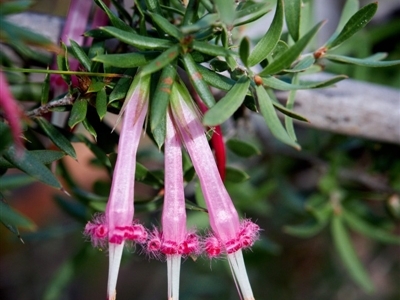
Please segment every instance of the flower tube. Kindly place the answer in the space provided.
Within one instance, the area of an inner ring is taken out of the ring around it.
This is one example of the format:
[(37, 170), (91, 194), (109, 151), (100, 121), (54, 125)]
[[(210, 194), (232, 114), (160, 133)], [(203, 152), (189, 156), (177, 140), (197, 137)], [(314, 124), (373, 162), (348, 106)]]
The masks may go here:
[(116, 296), (116, 285), (122, 253), (125, 241), (134, 241), (140, 243), (145, 243), (147, 239), (147, 232), (142, 225), (133, 222), (134, 208), (133, 202), (134, 198), (134, 184), (136, 164), (136, 154), (141, 134), (144, 121), (148, 107), (149, 77), (143, 78), (136, 77), (128, 93), (125, 111), (121, 110), (121, 115), (124, 111), (124, 116), (118, 148), (118, 155), (114, 171), (109, 199), (106, 208), (105, 215), (97, 215), (92, 222), (88, 223), (85, 228), (85, 234), (90, 237), (94, 246), (104, 246), (108, 240), (109, 260), (109, 272), (107, 292), (108, 294), (108, 300), (114, 300)]
[(215, 257), (222, 253), (226, 253), (236, 283), (237, 282), (242, 299), (251, 300), (254, 298), (245, 267), (241, 248), (250, 247), (258, 237), (259, 226), (248, 220), (240, 222), (238, 214), (226, 189), (222, 181), (204, 131), (204, 128), (194, 108), (189, 95), (185, 89), (177, 84), (173, 86), (171, 102), (174, 119), (184, 144), (188, 152), (200, 181), (201, 186), (208, 210), (209, 214), (210, 224), (214, 234), (205, 240), (205, 249), (209, 257)]
[(179, 300), (179, 286), (181, 257), (199, 253), (199, 243), (196, 233), (186, 231), (186, 215), (183, 177), (181, 144), (169, 113), (167, 113), (167, 120), (166, 137), (164, 146), (165, 160), (165, 175), (164, 200), (162, 218), (162, 234), (156, 228), (149, 239), (147, 250), (157, 257), (160, 252), (166, 256), (168, 275), (168, 300)]

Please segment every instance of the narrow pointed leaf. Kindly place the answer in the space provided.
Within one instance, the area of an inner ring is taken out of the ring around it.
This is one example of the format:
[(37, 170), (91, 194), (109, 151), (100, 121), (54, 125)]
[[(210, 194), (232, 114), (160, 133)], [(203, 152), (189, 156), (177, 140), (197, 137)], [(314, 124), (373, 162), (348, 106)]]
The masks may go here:
[(344, 56), (338, 55), (327, 54), (323, 57), (325, 58), (332, 61), (342, 63), (351, 64), (368, 67), (386, 67), (398, 65), (400, 64), (400, 60), (385, 61), (381, 61), (376, 58), (380, 58), (382, 57), (384, 53), (378, 53), (371, 56), (363, 59)]
[(243, 101), (248, 91), (250, 81), (247, 77), (243, 76), (239, 80), (225, 96), (221, 99), (205, 113), (203, 120), (203, 124), (209, 126), (213, 126), (218, 125), (222, 123), (232, 116), (235, 111), (239, 108)]
[(0, 178), (0, 191), (6, 191), (16, 189), (27, 185), (35, 181), (33, 177), (26, 174), (13, 174), (11, 175), (5, 175), (1, 177)]
[(155, 92), (151, 102), (150, 117), (150, 127), (154, 138), (160, 150), (164, 142), (166, 134), (166, 117), (172, 85), (174, 83), (176, 75), (176, 69), (171, 64), (163, 69)]
[(203, 29), (212, 28), (218, 22), (219, 18), (218, 14), (214, 13), (212, 14), (208, 14), (203, 17), (193, 24), (184, 26), (181, 29), (184, 34), (196, 33)]
[(265, 59), (272, 51), (275, 47), (279, 40), (282, 32), (284, 15), (283, 14), (283, 0), (277, 1), (277, 6), (274, 18), (270, 27), (266, 33), (258, 43), (257, 43), (249, 57), (248, 62), (251, 67), (258, 63)]
[(305, 48), (324, 23), (324, 20), (316, 25), (306, 34), (300, 39), (291, 47), (284, 52), (272, 61), (266, 68), (261, 71), (259, 75), (263, 76), (277, 73), (288, 67), (295, 61)]
[(246, 37), (244, 37), (241, 42), (239, 48), (239, 52), (240, 58), (245, 66), (248, 66), (248, 59), (250, 52), (250, 42), (248, 38)]
[(232, 25), (235, 18), (235, 1), (233, 0), (215, 0), (214, 3), (215, 6), (222, 22), (228, 25)]
[(1, 222), (8, 227), (8, 226), (17, 227), (21, 227), (25, 228), (29, 230), (35, 230), (36, 226), (34, 222), (25, 216), (13, 209), (8, 205), (2, 201), (0, 201), (0, 222)]
[(87, 71), (91, 71), (91, 62), (89, 58), (79, 44), (72, 40), (70, 40), (72, 51), (74, 55), (79, 61), (82, 65)]
[(136, 163), (135, 181), (136, 180), (143, 183), (144, 183), (153, 187), (154, 188), (160, 188), (163, 184), (164, 183), (144, 166), (140, 163)]
[(192, 46), (193, 49), (206, 54), (213, 56), (222, 56), (224, 57), (226, 56), (231, 52), (224, 48), (224, 47), (211, 44), (206, 42), (198, 41), (193, 41)]
[(194, 61), (192, 57), (189, 53), (188, 53), (183, 56), (183, 62), (187, 73), (196, 91), (202, 100), (209, 108), (213, 106), (215, 104), (215, 100), (214, 97), (211, 92), (209, 87), (203, 78), (197, 67), (197, 65)]
[(134, 32), (134, 29), (128, 25), (115, 15), (108, 7), (103, 1), (99, 0), (95, 0), (95, 2), (107, 15), (112, 25), (117, 28), (121, 30), (123, 30), (127, 32)]
[(211, 86), (215, 87), (221, 90), (227, 91), (231, 89), (236, 82), (232, 79), (216, 73), (201, 65), (198, 65), (197, 68), (205, 82)]
[(121, 68), (131, 68), (143, 66), (147, 64), (151, 61), (157, 57), (158, 53), (152, 52), (134, 53), (112, 54), (99, 55), (93, 58), (93, 61), (100, 62), (106, 65)]
[(71, 143), (55, 126), (48, 122), (45, 118), (41, 117), (39, 117), (35, 119), (38, 124), (54, 144), (58, 147), (64, 152), (68, 155), (75, 159), (76, 159), (76, 153)]
[(243, 157), (250, 157), (256, 155), (260, 155), (261, 153), (259, 149), (255, 146), (252, 144), (243, 141), (238, 139), (231, 139), (226, 142), (226, 146), (233, 152), (237, 155)]
[(298, 41), (300, 34), (300, 24), (302, 0), (292, 0), (290, 1), (285, 1), (285, 18), (288, 29), (289, 32), (294, 41)]
[(359, 285), (366, 291), (370, 293), (373, 292), (374, 288), (373, 284), (362, 264), (359, 259), (353, 247), (352, 242), (340, 216), (335, 215), (332, 220), (331, 229), (335, 247), (349, 273), (355, 282)]
[(400, 236), (390, 233), (382, 229), (367, 222), (360, 217), (348, 210), (343, 210), (342, 213), (344, 220), (349, 227), (354, 230), (368, 237), (384, 243), (400, 244)]
[(144, 67), (142, 69), (140, 73), (140, 76), (145, 76), (155, 72), (163, 68), (167, 65), (171, 63), (178, 57), (179, 53), (179, 45), (174, 45), (174, 46), (165, 51), (152, 61)]
[(284, 226), (283, 231), (288, 234), (294, 236), (301, 238), (309, 238), (314, 236), (318, 234), (327, 224), (327, 222), (314, 222), (316, 221), (294, 226)]
[(183, 38), (183, 34), (182, 33), (176, 26), (172, 24), (166, 19), (160, 15), (155, 13), (150, 13), (150, 15), (154, 22), (156, 24), (166, 33), (171, 36), (175, 38), (179, 41)]
[(102, 120), (106, 114), (107, 112), (107, 97), (105, 88), (103, 88), (97, 93), (96, 98), (96, 110), (99, 116), (100, 120)]
[[(285, 114), (284, 120), (286, 129), (289, 135), (293, 140), (297, 141), (297, 138), (295, 133), (293, 119), (286, 115)], [(292, 111), (294, 107), (294, 103), (297, 90), (293, 90), (289, 92), (288, 99), (287, 98), (286, 108)], [(295, 74), (292, 79), (292, 83), (297, 84), (298, 82), (298, 74)]]
[(227, 166), (225, 172), (226, 170), (225, 180), (233, 183), (240, 183), (248, 180), (250, 177), (247, 173), (240, 169), (228, 166)]
[(4, 158), (10, 162), (14, 166), (24, 172), (32, 176), (38, 180), (42, 182), (58, 189), (61, 189), (61, 185), (53, 173), (38, 159), (34, 155), (29, 152), (31, 151), (25, 151), (22, 157), (20, 157), (17, 155), (14, 147), (11, 147), (3, 153)]
[(302, 72), (310, 68), (315, 63), (315, 59), (312, 55), (308, 55), (302, 59), (297, 63), (295, 65), (292, 69), (285, 69), (284, 72), (291, 72), (293, 73)]
[(97, 133), (93, 126), (92, 125), (88, 120), (86, 117), (82, 122), (82, 124), (87, 131), (93, 136), (96, 141), (97, 139)]
[(327, 80), (319, 82), (312, 82), (304, 83), (300, 82), (299, 84), (292, 83), (288, 83), (277, 78), (272, 76), (262, 78), (264, 86), (278, 90), (286, 90), (286, 91), (306, 89), (313, 89), (327, 87), (347, 78), (349, 78), (345, 75), (337, 75)]
[(50, 86), (50, 75), (49, 73), (45, 75), (45, 77), (42, 88), (41, 93), (41, 105), (43, 105), (47, 104), (49, 96)]
[(273, 105), (272, 101), (265, 89), (261, 86), (256, 86), (256, 92), (260, 109), (266, 123), (274, 136), (281, 141), (286, 144), (290, 145), (296, 149), (300, 150), (300, 146), (292, 139), (290, 137), (284, 128), (278, 117)]
[(271, 12), (271, 7), (269, 3), (263, 2), (261, 3), (254, 3), (247, 5), (242, 9), (238, 11), (236, 11), (236, 18), (234, 21), (233, 25), (234, 27), (239, 26), (250, 23), (262, 17), (268, 13), (270, 10)]
[(68, 122), (69, 127), (72, 128), (77, 124), (81, 122), (86, 118), (87, 108), (87, 100), (85, 99), (77, 99), (73, 105), (70, 116)]
[(359, 0), (347, 0), (343, 8), (341, 16), (339, 21), (338, 26), (335, 32), (336, 34), (336, 36), (340, 33), (346, 24), (355, 13), (359, 10), (359, 6), (360, 6)]
[(162, 39), (149, 37), (144, 36), (129, 32), (124, 31), (120, 29), (113, 27), (105, 26), (107, 27), (100, 27), (100, 30), (110, 35), (127, 44), (138, 48), (139, 49), (144, 50), (149, 49), (153, 50), (160, 49), (167, 49), (174, 45), (170, 41)]
[(120, 78), (117, 83), (112, 92), (110, 93), (109, 98), (109, 104), (117, 100), (123, 99), (126, 95), (131, 84), (133, 76), (136, 74), (136, 69), (130, 69), (132, 68), (128, 69), (124, 72), (125, 77)]
[(370, 3), (362, 8), (356, 13), (352, 16), (335, 39), (328, 43), (326, 46), (327, 49), (332, 49), (338, 46), (348, 39), (368, 24), (377, 11), (378, 5), (377, 3)]

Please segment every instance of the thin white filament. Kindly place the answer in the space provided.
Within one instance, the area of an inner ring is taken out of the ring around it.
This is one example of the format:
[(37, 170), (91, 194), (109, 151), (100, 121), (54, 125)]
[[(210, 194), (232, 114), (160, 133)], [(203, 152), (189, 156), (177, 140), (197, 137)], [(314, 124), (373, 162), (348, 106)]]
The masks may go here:
[(242, 295), (243, 300), (252, 300), (256, 299), (254, 298), (250, 283), (248, 277), (243, 257), (242, 252), (243, 251), (239, 250), (233, 253), (229, 254), (228, 255), (228, 259), (230, 263), (231, 268), (235, 282), (237, 282), (240, 288), (240, 293), (238, 293)]
[(116, 286), (119, 270), (122, 255), (124, 244), (124, 242), (120, 244), (109, 243), (109, 266), (108, 283), (107, 287), (108, 295), (108, 300), (115, 300), (116, 298)]
[(179, 293), (180, 273), (181, 259), (181, 255), (170, 255), (167, 257), (168, 289), (168, 300), (178, 300), (179, 298)]

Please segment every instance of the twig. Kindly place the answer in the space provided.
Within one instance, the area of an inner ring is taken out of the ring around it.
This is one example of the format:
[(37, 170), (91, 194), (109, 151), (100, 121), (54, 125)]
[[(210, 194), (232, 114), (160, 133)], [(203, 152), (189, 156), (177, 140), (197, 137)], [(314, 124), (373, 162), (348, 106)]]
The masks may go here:
[(33, 110), (26, 113), (26, 116), (31, 117), (35, 117), (40, 116), (49, 112), (50, 111), (54, 108), (62, 106), (72, 105), (75, 99), (74, 95), (68, 94), (62, 98), (58, 100), (52, 101)]

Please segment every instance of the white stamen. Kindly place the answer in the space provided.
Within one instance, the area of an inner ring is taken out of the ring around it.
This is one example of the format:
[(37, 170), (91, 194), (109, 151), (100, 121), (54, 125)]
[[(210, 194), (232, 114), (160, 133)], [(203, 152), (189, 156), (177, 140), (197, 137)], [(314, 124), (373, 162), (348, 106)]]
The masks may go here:
[(179, 298), (179, 291), (180, 273), (181, 259), (181, 255), (168, 255), (167, 258), (168, 281), (168, 300), (178, 300)]
[(109, 243), (109, 265), (108, 284), (107, 286), (108, 300), (115, 300), (116, 298), (116, 286), (119, 270), (122, 255), (124, 244), (124, 242), (120, 244)]
[(244, 300), (254, 300), (254, 298), (250, 283), (248, 277), (243, 258), (242, 252), (243, 251), (239, 250), (227, 255), (228, 259), (232, 272), (235, 282), (239, 285), (241, 297)]

